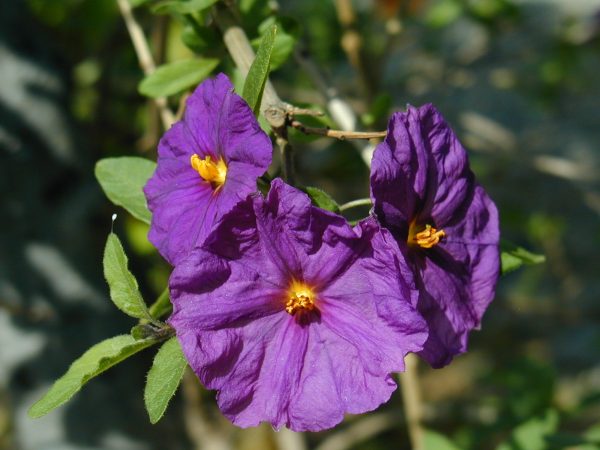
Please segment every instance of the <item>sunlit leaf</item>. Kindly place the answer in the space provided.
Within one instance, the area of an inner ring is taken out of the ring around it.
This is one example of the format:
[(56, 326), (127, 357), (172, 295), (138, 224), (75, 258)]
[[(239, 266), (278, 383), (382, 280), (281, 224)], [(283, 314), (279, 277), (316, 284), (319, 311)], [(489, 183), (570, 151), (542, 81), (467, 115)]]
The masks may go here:
[(154, 98), (168, 96), (178, 93), (195, 86), (209, 76), (219, 63), (218, 59), (207, 58), (178, 61), (160, 66), (152, 73), (144, 78), (139, 85), (139, 92), (144, 95)]
[(257, 52), (256, 57), (249, 70), (244, 86), (242, 95), (253, 111), (258, 115), (263, 92), (269, 73), (271, 56), (277, 32), (277, 25), (272, 25), (264, 35)]
[(153, 364), (148, 374), (144, 395), (145, 404), (152, 424), (157, 423), (163, 415), (167, 407), (170, 400), (176, 392), (184, 373), (187, 363), (177, 338), (173, 337), (162, 345), (155, 357)]
[(110, 289), (110, 295), (111, 299), (118, 309), (133, 317), (150, 319), (151, 317), (141, 294), (140, 294), (137, 281), (128, 268), (128, 260), (121, 243), (116, 234), (110, 233), (107, 240), (104, 252), (103, 263), (104, 275)]
[(74, 361), (66, 373), (58, 379), (44, 396), (29, 409), (28, 413), (30, 417), (37, 418), (42, 416), (66, 402), (85, 385), (88, 381), (132, 355), (156, 343), (156, 340), (135, 340), (131, 335), (120, 335), (101, 342), (88, 349), (81, 357)]
[(502, 274), (508, 273), (517, 269), (523, 265), (533, 265), (545, 262), (545, 256), (540, 254), (535, 254), (506, 240), (501, 240), (501, 254)]
[(147, 159), (138, 157), (118, 157), (103, 159), (97, 162), (95, 169), (95, 175), (107, 197), (115, 204), (123, 207), (135, 217), (149, 224), (151, 220), (151, 215), (147, 207), (146, 199), (142, 190), (147, 181), (152, 175), (156, 167), (156, 163)]
[[(279, 18), (279, 20), (272, 16), (261, 23), (259, 28), (260, 37), (252, 40), (252, 45), (255, 49), (259, 48), (262, 39), (270, 30), (271, 26), (277, 25), (277, 32), (273, 46), (270, 63), (270, 70), (271, 72), (277, 69), (288, 60), (292, 53), (298, 38), (298, 24), (288, 18)], [(283, 27), (280, 20), (285, 19), (286, 28)]]

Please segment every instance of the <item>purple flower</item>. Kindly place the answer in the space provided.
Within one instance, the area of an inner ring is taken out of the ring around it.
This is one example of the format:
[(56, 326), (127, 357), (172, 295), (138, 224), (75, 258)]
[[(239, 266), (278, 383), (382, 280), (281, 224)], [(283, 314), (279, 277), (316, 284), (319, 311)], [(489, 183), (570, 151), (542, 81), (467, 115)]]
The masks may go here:
[(373, 218), (367, 219), (353, 229), (338, 215), (313, 207), (305, 194), (275, 179), (266, 200), (259, 195), (251, 196), (223, 218), (202, 247), (194, 250), (173, 272), (169, 283), (174, 310), (169, 322), (175, 329), (187, 360), (205, 386), (218, 391), (217, 400), (221, 411), (239, 427), (257, 426), (263, 420), (278, 428), (286, 426), (296, 431), (315, 431), (334, 426), (342, 420), (345, 413), (360, 413), (374, 409), (387, 400), (396, 387), (390, 372), (404, 370), (403, 359), (407, 352), (420, 351), (427, 335), (425, 322), (412, 305), (411, 273), (387, 231), (381, 230)]
[(449, 363), (454, 355), (466, 351), (468, 334), (471, 329), (479, 327), (484, 312), (493, 298), (500, 267), (498, 214), (495, 205), (475, 179), (469, 167), (466, 152), (451, 129), (433, 105), (426, 105), (420, 108), (409, 107), (407, 113), (395, 113), (389, 122), (387, 138), (377, 148), (373, 157), (371, 175), (371, 192), (376, 216), (393, 234), (413, 269), (417, 287), (420, 292), (417, 307), (429, 324), (430, 333), (421, 356), (436, 368)]
[(149, 239), (172, 265), (177, 264), (196, 244), (200, 244), (207, 236), (218, 219), (249, 194), (256, 191), (256, 179), (265, 172), (271, 162), (272, 146), (269, 138), (260, 128), (251, 110), (245, 101), (233, 92), (233, 87), (225, 74), (220, 74), (214, 79), (209, 79), (200, 84), (187, 101), (184, 118), (172, 126), (163, 136), (158, 146), (158, 163), (156, 171), (144, 188), (150, 210), (153, 214)]

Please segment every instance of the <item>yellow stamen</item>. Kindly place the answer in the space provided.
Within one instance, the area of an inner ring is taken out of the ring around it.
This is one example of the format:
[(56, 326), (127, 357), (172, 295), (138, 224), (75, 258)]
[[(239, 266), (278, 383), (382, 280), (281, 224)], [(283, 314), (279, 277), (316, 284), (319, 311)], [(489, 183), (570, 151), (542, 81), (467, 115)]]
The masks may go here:
[[(420, 247), (428, 249), (438, 244), (443, 237), (445, 237), (445, 232), (432, 227), (431, 225), (427, 224), (424, 230), (415, 234), (411, 242), (408, 243), (417, 243)], [(411, 234), (409, 232), (409, 237)]]
[(288, 290), (288, 299), (285, 306), (285, 309), (290, 315), (294, 315), (299, 312), (308, 312), (312, 311), (316, 308), (315, 303), (315, 295), (312, 289), (304, 283), (294, 280), (291, 284)]
[(203, 160), (197, 154), (193, 154), (190, 159), (190, 163), (192, 168), (197, 171), (200, 176), (205, 180), (211, 183), (215, 187), (220, 187), (225, 181), (227, 173), (227, 167), (224, 160), (221, 157), (216, 163), (212, 161), (211, 156), (206, 156)]

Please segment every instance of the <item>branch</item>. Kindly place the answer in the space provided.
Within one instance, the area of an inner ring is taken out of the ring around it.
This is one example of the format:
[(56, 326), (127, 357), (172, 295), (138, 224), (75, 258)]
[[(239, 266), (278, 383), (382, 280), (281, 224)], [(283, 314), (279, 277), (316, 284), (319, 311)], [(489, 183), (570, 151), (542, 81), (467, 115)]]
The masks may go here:
[(355, 447), (359, 443), (367, 440), (386, 430), (395, 426), (401, 418), (398, 414), (392, 413), (377, 413), (368, 415), (345, 428), (340, 431), (334, 432), (322, 441), (316, 450), (344, 450)]
[(382, 138), (388, 135), (386, 131), (363, 132), (357, 131), (352, 131), (334, 130), (327, 128), (309, 127), (296, 120), (292, 120), (290, 124), (293, 127), (306, 134), (311, 134), (335, 138), (340, 140), (351, 139), (367, 139)]
[[(122, 16), (124, 20), (134, 47), (140, 65), (146, 76), (155, 71), (156, 67), (147, 41), (142, 29), (135, 19), (132, 12), (131, 7), (128, 0), (117, 0), (118, 5)], [(154, 99), (160, 113), (164, 128), (168, 129), (175, 121), (174, 115), (168, 107), (167, 100), (164, 96)]]
[(342, 26), (343, 32), (340, 44), (349, 61), (358, 73), (370, 102), (373, 92), (373, 87), (365, 61), (363, 53), (363, 41), (361, 36), (357, 29), (356, 16), (351, 0), (335, 0), (335, 5), (340, 25)]
[(281, 450), (308, 450), (302, 433), (292, 431), (286, 428), (283, 428), (279, 431), (274, 433), (274, 437), (277, 444), (277, 447)]
[(406, 368), (404, 373), (399, 374), (406, 419), (412, 450), (424, 450), (423, 432), (422, 423), (422, 403), (418, 379), (417, 368), (418, 360), (416, 354), (408, 354), (405, 359)]
[[(243, 77), (246, 78), (251, 65), (255, 58), (255, 54), (252, 48), (245, 32), (235, 21), (230, 12), (225, 9), (215, 9), (213, 16), (218, 26), (221, 30), (223, 34), (223, 41), (236, 66), (240, 71)], [(279, 108), (285, 111), (285, 107), (274, 88), (269, 79), (267, 79), (262, 97), (260, 109), (269, 121), (269, 117), (264, 112), (271, 108)], [(280, 126), (283, 124), (278, 122), (274, 126)]]
[[(358, 121), (357, 117), (349, 103), (342, 99), (336, 88), (330, 85), (315, 64), (301, 51), (296, 51), (294, 54), (297, 61), (326, 99), (326, 107), (334, 121), (343, 129), (352, 131), (356, 130)], [(370, 143), (358, 140), (352, 140), (351, 142), (359, 152), (366, 165), (370, 167), (373, 152), (375, 146)]]
[(199, 382), (192, 370), (188, 367), (185, 372), (182, 382), (182, 389), (184, 408), (184, 421), (188, 436), (193, 443), (196, 450), (232, 450), (232, 444), (228, 441), (226, 433), (219, 429), (218, 425), (211, 422), (202, 407), (201, 402), (201, 396)]

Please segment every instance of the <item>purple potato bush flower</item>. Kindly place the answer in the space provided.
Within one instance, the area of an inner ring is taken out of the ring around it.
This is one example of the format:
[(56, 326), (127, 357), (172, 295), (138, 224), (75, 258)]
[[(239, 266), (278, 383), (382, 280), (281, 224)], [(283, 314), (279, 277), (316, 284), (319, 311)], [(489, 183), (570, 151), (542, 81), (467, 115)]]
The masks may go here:
[(371, 411), (387, 400), (396, 387), (390, 372), (403, 370), (406, 352), (420, 352), (427, 337), (427, 324), (413, 306), (415, 293), (411, 272), (391, 235), (379, 226), (374, 218), (367, 218), (352, 229), (341, 216), (313, 207), (307, 195), (277, 179), (273, 183), (266, 199), (259, 195), (251, 195), (223, 218), (202, 246), (195, 249), (174, 270), (169, 282), (174, 311), (168, 322), (174, 328), (188, 362), (205, 386), (218, 391), (217, 399), (221, 412), (240, 427), (256, 426), (263, 421), (269, 422), (277, 429), (285, 425), (295, 431), (315, 431), (331, 427), (342, 421), (344, 414)]
[(144, 188), (152, 218), (149, 239), (168, 262), (175, 266), (196, 245), (201, 243), (210, 232), (214, 224), (237, 203), (256, 190), (256, 179), (264, 173), (271, 162), (272, 148), (270, 139), (260, 128), (251, 109), (243, 99), (233, 92), (233, 86), (225, 74), (219, 74), (216, 78), (207, 80), (200, 84), (188, 99), (183, 119), (172, 126), (159, 141), (157, 169)]
[(391, 231), (414, 271), (416, 284), (419, 291), (417, 307), (429, 324), (429, 337), (420, 355), (434, 367), (447, 365), (455, 355), (466, 351), (469, 330), (479, 327), (484, 312), (493, 298), (500, 269), (498, 212), (494, 204), (481, 186), (477, 184), (469, 167), (467, 154), (454, 133), (442, 116), (433, 105), (426, 105), (419, 108), (409, 107), (407, 112), (394, 114), (389, 123), (387, 137), (376, 149), (373, 157), (371, 173), (371, 192), (375, 213), (382, 225)]

